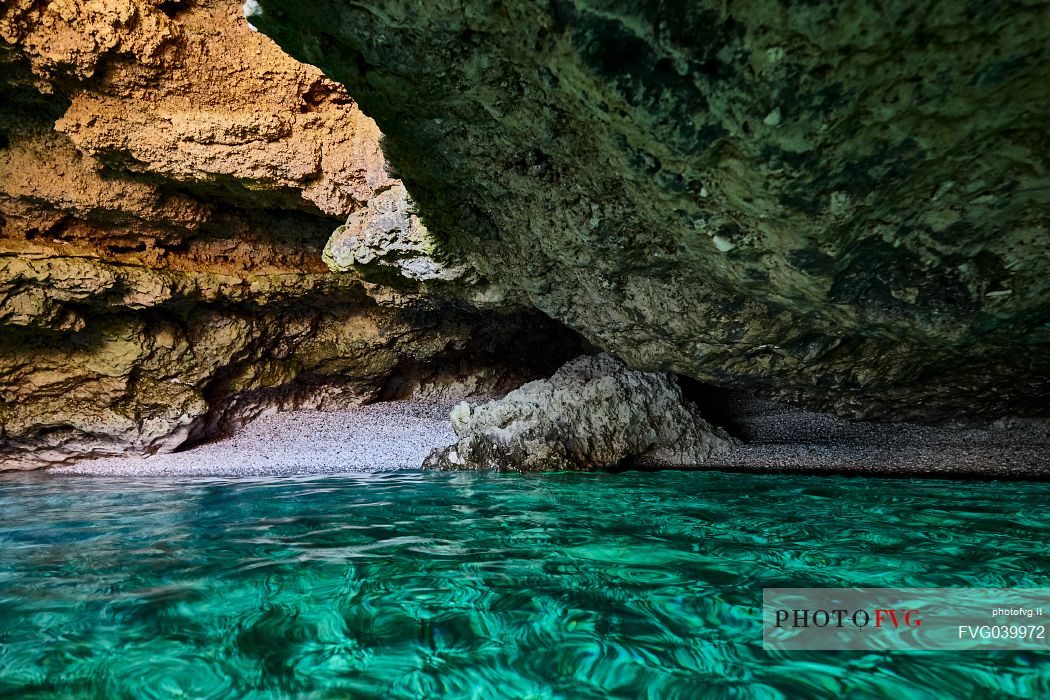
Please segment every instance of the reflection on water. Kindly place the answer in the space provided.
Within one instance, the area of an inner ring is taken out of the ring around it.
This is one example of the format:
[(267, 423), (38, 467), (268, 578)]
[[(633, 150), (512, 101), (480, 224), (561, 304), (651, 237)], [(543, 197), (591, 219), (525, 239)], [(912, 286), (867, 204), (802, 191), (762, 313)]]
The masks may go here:
[(0, 697), (208, 698), (467, 697), (575, 698), (1022, 697), (1050, 696), (1050, 655), (1023, 653), (766, 653), (761, 648), (760, 607), (762, 587), (1050, 586), (1050, 484), (928, 481), (701, 473), (523, 475), (412, 472), (356, 477), (227, 482), (14, 477), (0, 481)]

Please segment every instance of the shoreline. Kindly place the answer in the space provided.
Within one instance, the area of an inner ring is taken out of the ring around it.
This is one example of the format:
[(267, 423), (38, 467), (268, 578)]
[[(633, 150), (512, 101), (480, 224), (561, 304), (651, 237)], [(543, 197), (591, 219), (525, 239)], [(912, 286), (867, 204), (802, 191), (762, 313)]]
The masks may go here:
[[(1050, 480), (1050, 424), (1036, 423), (1010, 427), (939, 427), (911, 424), (854, 423), (826, 414), (753, 399), (735, 400), (727, 416), (733, 432), (747, 440), (729, 454), (711, 459), (691, 470), (771, 474), (836, 474), (878, 477), (896, 477), (1031, 480)], [(455, 439), (448, 416), (454, 402), (416, 399), (375, 403), (337, 411), (296, 410), (271, 414), (249, 423), (234, 434), (183, 451), (153, 455), (102, 458), (41, 470), (45, 474), (147, 477), (230, 477), (234, 478), (378, 473), (419, 468), (431, 449), (451, 444)], [(653, 471), (645, 467), (626, 465), (609, 471)]]
[(230, 436), (216, 439), (182, 451), (144, 456), (107, 457), (41, 470), (47, 474), (150, 477), (253, 477), (383, 472), (418, 467), (434, 445), (451, 443), (455, 439), (447, 415), (452, 406), (446, 402), (422, 401), (389, 401), (333, 411), (297, 410), (273, 413), (250, 422)]
[(1050, 424), (1033, 421), (1018, 422), (1014, 424), (952, 427), (904, 423), (851, 422), (831, 415), (754, 399), (745, 399), (731, 406), (730, 419), (748, 442), (728, 454), (710, 459), (700, 468), (752, 473), (828, 473), (881, 476), (941, 478), (1050, 479)]

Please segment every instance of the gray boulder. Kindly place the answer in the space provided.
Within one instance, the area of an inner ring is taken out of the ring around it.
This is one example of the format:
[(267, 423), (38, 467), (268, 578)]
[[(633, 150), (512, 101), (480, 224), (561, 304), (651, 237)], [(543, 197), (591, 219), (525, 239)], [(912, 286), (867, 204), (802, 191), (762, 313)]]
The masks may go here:
[(628, 462), (647, 466), (682, 467), (699, 465), (711, 456), (729, 451), (736, 442), (728, 434), (704, 421), (694, 407), (685, 400), (676, 379), (669, 374), (634, 371), (608, 354), (578, 357), (561, 368), (549, 379), (530, 382), (502, 398), (476, 407), (461, 402), (450, 414), (457, 441), (454, 445), (432, 451), (423, 467), (445, 469), (493, 468), (531, 471), (600, 469)]

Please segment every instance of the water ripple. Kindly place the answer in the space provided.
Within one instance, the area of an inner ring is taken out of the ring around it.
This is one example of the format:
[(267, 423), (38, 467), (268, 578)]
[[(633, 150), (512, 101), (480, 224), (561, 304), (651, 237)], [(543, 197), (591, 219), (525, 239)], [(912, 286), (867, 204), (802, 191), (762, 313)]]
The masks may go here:
[(411, 471), (363, 476), (237, 481), (4, 478), (0, 488), (0, 697), (221, 698), (377, 697), (570, 698), (1044, 697), (1050, 695), (1050, 665), (1031, 653), (767, 653), (760, 646), (761, 588), (772, 586), (1046, 586), (1050, 569), (1049, 485), (697, 473), (593, 475), (428, 474)]

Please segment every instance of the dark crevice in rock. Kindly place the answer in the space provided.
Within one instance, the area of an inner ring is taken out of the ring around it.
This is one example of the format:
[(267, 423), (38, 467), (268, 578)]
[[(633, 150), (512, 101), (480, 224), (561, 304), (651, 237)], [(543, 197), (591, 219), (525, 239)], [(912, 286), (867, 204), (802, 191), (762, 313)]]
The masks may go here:
[[(566, 362), (578, 356), (595, 353), (596, 349), (578, 334), (559, 323), (540, 314), (479, 314), (475, 311), (467, 314), (483, 319), (467, 345), (450, 349), (435, 357), (422, 361), (407, 357), (400, 361), (375, 397), (376, 401), (400, 400), (422, 395), (436, 400), (447, 396), (466, 397), (500, 396), (528, 381), (549, 377)], [(465, 313), (452, 306), (443, 306), (440, 311), (431, 309), (440, 318)]]
[(745, 422), (741, 418), (737, 406), (739, 398), (747, 395), (744, 390), (721, 387), (699, 381), (683, 375), (675, 375), (685, 399), (693, 404), (701, 416), (714, 426), (722, 428), (731, 436), (745, 441), (749, 438)]
[(330, 409), (361, 404), (414, 398), (439, 403), (470, 397), (499, 396), (528, 381), (548, 376), (568, 360), (593, 349), (578, 334), (539, 314), (491, 314), (445, 308), (421, 324), (418, 316), (409, 322), (411, 335), (458, 325), (470, 329), (469, 336), (429, 357), (402, 356), (394, 365), (372, 376), (356, 374), (328, 374), (311, 370), (301, 372), (286, 384), (239, 391), (232, 386), (247, 368), (272, 354), (272, 349), (263, 344), (246, 350), (244, 361), (222, 369), (203, 389), (202, 394), (210, 409), (194, 427), (181, 449), (187, 449), (203, 442), (230, 434), (246, 422), (266, 411), (307, 407)]
[(183, 0), (163, 0), (157, 4), (157, 8), (169, 18), (175, 18), (184, 8), (184, 4)]

